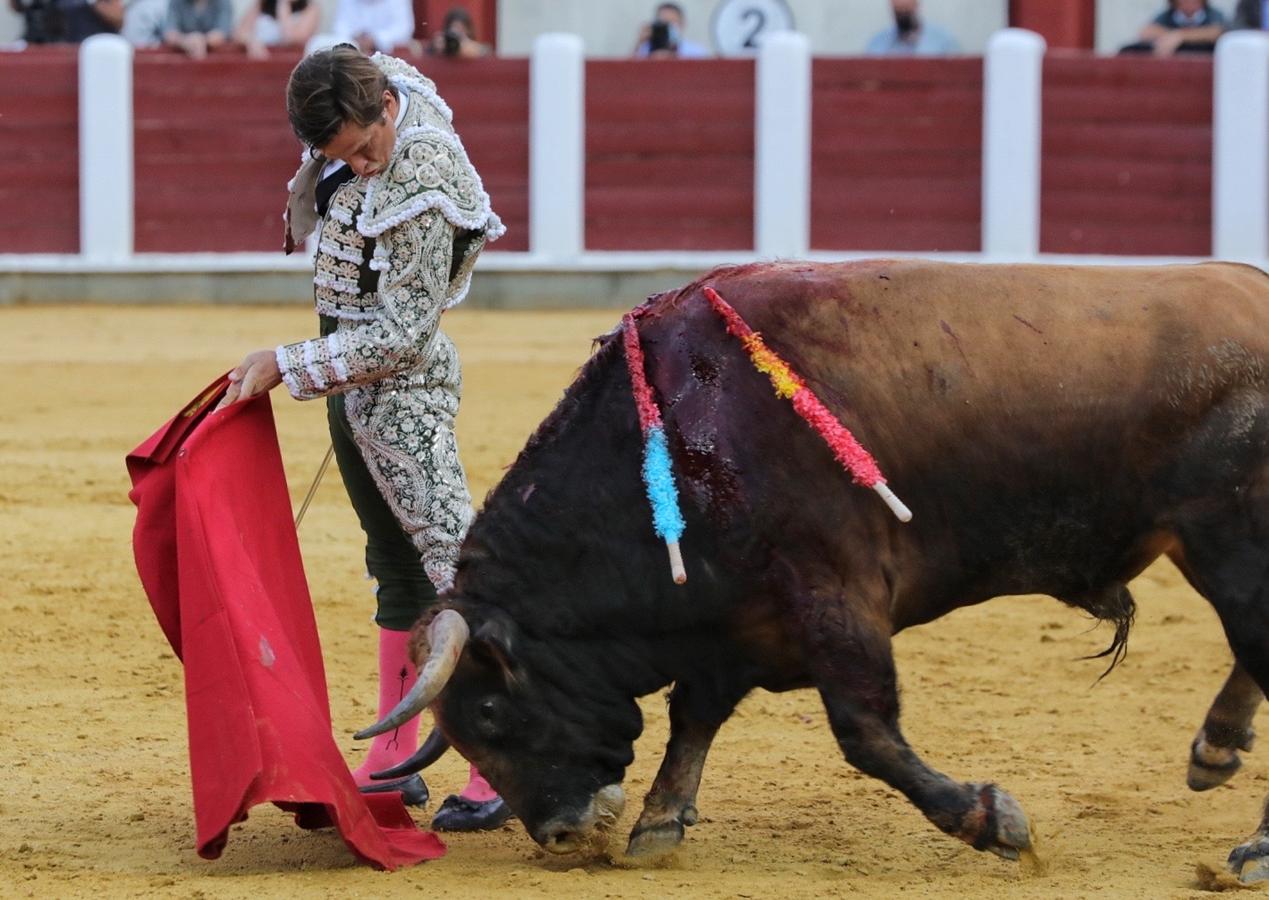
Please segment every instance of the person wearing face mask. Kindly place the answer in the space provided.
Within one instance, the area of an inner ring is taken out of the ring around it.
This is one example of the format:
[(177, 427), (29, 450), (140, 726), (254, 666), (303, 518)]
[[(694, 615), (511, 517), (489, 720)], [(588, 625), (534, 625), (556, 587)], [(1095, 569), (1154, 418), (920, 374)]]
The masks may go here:
[[(455, 346), (439, 328), (442, 313), (465, 298), (478, 253), (505, 231), (451, 123), (451, 112), (429, 79), (405, 62), (379, 53), (370, 58), (351, 45), (341, 45), (306, 56), (295, 68), (288, 83), (287, 108), (292, 130), (309, 151), (290, 185), (285, 240), (288, 253), (317, 231), (314, 286), (321, 336), (251, 353), (229, 374), (231, 385), (222, 407), (283, 385), (297, 400), (325, 398), (334, 453), (344, 485), (366, 535), (365, 566), (377, 583), (375, 621), (379, 628), (379, 716), (386, 715), (407, 692), (417, 676), (408, 652), (410, 628), (452, 582), (458, 549), (474, 514), (454, 435), (462, 378)], [(363, 765), (352, 773), (363, 791), (399, 791), (407, 804), (423, 805), (429, 794), (419, 775), (379, 783), (369, 776), (404, 762), (417, 748), (417, 720), (376, 738)], [(479, 830), (500, 826), (512, 813), (473, 766), (467, 788), (446, 800), (431, 823), (437, 830)]]
[(918, 0), (890, 0), (895, 24), (874, 35), (865, 48), (868, 55), (914, 55), (929, 56), (954, 54), (960, 52), (957, 42), (946, 30), (935, 24), (926, 22), (920, 17)]

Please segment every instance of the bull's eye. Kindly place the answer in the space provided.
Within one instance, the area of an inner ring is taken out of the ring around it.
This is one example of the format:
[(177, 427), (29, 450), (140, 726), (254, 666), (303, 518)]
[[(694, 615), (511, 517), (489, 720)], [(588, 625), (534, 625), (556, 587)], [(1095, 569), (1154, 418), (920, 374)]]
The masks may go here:
[(475, 724), (479, 731), (487, 739), (494, 740), (502, 737), (503, 717), (501, 713), (500, 704), (497, 698), (491, 697), (480, 701), (476, 709)]

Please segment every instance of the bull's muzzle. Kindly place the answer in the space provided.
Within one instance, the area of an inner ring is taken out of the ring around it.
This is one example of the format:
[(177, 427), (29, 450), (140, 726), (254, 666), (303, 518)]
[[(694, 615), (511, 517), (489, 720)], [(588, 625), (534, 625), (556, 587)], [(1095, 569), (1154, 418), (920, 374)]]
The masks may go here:
[(618, 784), (611, 784), (600, 789), (580, 816), (558, 816), (533, 830), (532, 836), (544, 849), (557, 854), (568, 854), (587, 849), (601, 849), (607, 842), (608, 834), (616, 823), (624, 808), (625, 799), (622, 787)]

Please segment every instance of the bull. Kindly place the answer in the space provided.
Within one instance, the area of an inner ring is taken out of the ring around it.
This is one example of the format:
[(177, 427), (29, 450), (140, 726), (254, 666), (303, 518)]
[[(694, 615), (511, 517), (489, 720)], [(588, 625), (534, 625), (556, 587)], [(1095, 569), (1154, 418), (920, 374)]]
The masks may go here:
[[(682, 289), (655, 296), (637, 311), (648, 379), (659, 400), (683, 502), (686, 585), (673, 584), (652, 529), (640, 469), (640, 430), (620, 339), (610, 333), (487, 499), (461, 550), (454, 587), (415, 632), (414, 652), (423, 675), (399, 708), (359, 737), (391, 728), (431, 706), (438, 728), (416, 759), (387, 774), (418, 769), (451, 743), (487, 775), (536, 841), (552, 852), (575, 851), (609, 828), (623, 809), (622, 781), (643, 722), (635, 699), (671, 685), (667, 751), (628, 842), (630, 854), (667, 853), (697, 820), (696, 795), (710, 741), (747, 692), (816, 688), (846, 761), (903, 793), (939, 830), (1011, 860), (1030, 847), (1029, 823), (1018, 802), (994, 783), (960, 783), (926, 765), (901, 734), (892, 634), (999, 595), (1046, 594), (1114, 625), (1110, 665), (1123, 653), (1135, 607), (1126, 584), (1162, 554), (1170, 558), (1220, 617), (1237, 663), (1191, 747), (1190, 787), (1209, 789), (1234, 774), (1269, 672), (1269, 300), (1269, 277), (1253, 267), (1217, 263), (1140, 268), (960, 265), (921, 261), (870, 261), (844, 264), (779, 263), (720, 268)], [(873, 495), (854, 486), (821, 440), (771, 388), (702, 297), (707, 286), (726, 298), (873, 454), (916, 518), (901, 525)], [(1269, 821), (1229, 857), (1245, 880), (1269, 875)]]

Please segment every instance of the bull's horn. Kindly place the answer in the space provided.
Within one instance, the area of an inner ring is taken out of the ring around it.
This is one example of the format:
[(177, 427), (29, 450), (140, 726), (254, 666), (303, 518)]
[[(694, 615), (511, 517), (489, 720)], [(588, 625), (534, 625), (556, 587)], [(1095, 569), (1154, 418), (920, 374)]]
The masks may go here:
[(449, 749), (450, 744), (438, 728), (434, 728), (422, 746), (408, 759), (388, 769), (371, 773), (369, 778), (377, 780), (392, 779), (419, 772), (436, 762)]
[(353, 738), (360, 740), (378, 735), (394, 729), (415, 717), (438, 696), (453, 673), (469, 635), (469, 629), (461, 614), (450, 608), (437, 614), (428, 628), (430, 652), (414, 686), (396, 707), (378, 723), (356, 733)]

